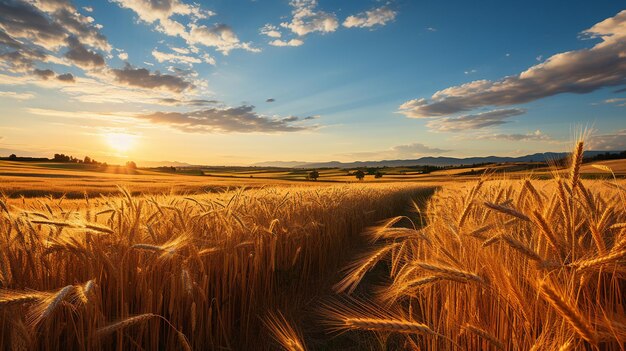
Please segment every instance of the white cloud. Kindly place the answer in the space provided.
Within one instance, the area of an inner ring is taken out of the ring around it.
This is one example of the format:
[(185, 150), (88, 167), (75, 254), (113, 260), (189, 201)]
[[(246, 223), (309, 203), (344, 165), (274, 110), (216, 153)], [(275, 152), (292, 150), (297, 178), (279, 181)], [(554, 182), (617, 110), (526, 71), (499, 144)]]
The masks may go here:
[(177, 0), (161, 0), (157, 1), (149, 0), (111, 0), (121, 7), (131, 9), (139, 16), (140, 20), (152, 24), (156, 24), (157, 29), (171, 36), (184, 36), (185, 32), (185, 26), (171, 18), (176, 15), (187, 16), (193, 20), (204, 19), (215, 14), (209, 10), (204, 10), (197, 4), (190, 5)]
[(275, 116), (273, 117), (264, 116), (254, 111), (254, 106), (243, 105), (238, 107), (207, 108), (190, 112), (156, 112), (147, 114), (135, 115), (136, 119), (147, 121), (153, 124), (165, 125), (185, 132), (196, 133), (265, 133), (294, 132), (315, 129), (316, 127), (299, 125), (293, 124), (303, 120), (296, 116), (282, 117)]
[(226, 55), (233, 49), (242, 49), (253, 52), (259, 52), (260, 50), (252, 47), (250, 43), (242, 43), (230, 27), (224, 24), (220, 24), (209, 27), (202, 25), (190, 24), (190, 31), (186, 37), (186, 40), (193, 45), (198, 44), (209, 47), (214, 47), (219, 51)]
[(195, 63), (200, 63), (203, 61), (195, 57), (180, 54), (172, 53), (165, 53), (154, 49), (152, 52), (152, 56), (160, 63), (164, 62), (181, 63), (191, 65)]
[(376, 26), (383, 26), (389, 22), (394, 20), (397, 14), (398, 13), (392, 10), (387, 7), (383, 6), (384, 7), (377, 8), (370, 10), (354, 15), (347, 17), (345, 21), (343, 22), (343, 26), (349, 28), (355, 27), (362, 28), (370, 28)]
[(121, 52), (117, 55), (120, 60), (127, 61), (129, 56), (128, 55), (126, 52)]
[(303, 41), (299, 39), (292, 39), (288, 41), (285, 41), (277, 39), (276, 40), (270, 41), (269, 44), (273, 46), (277, 46), (281, 47), (288, 46), (292, 46), (294, 47), (303, 45)]
[(334, 13), (325, 12), (317, 9), (317, 0), (293, 0), (289, 2), (293, 8), (291, 21), (281, 23), (280, 26), (288, 29), (299, 36), (303, 36), (313, 32), (329, 33), (334, 31), (340, 26)]
[(260, 29), (259, 33), (267, 36), (271, 38), (280, 38), (282, 35), (278, 27), (275, 26), (270, 24), (266, 24)]
[(190, 53), (190, 50), (185, 48), (171, 47), (172, 50), (180, 54), (186, 55)]
[(516, 141), (550, 141), (553, 139), (548, 135), (544, 134), (540, 129), (535, 131), (524, 134), (494, 134), (480, 135), (475, 137), (475, 139), (482, 140), (493, 140)]
[(431, 130), (441, 132), (464, 132), (469, 130), (480, 129), (504, 124), (508, 123), (507, 119), (514, 116), (524, 114), (527, 110), (515, 108), (516, 109), (507, 109), (495, 110), (468, 115), (453, 117), (441, 118), (430, 121), (426, 124)]
[(166, 62), (175, 63), (180, 63), (190, 65), (201, 63), (208, 63), (212, 65), (216, 64), (215, 60), (210, 55), (205, 53), (199, 57), (175, 53), (167, 53), (154, 49), (152, 52), (152, 56), (160, 63)]
[[(242, 43), (232, 29), (224, 24), (217, 24), (211, 27), (200, 25), (196, 21), (215, 15), (212, 11), (204, 10), (197, 4), (190, 5), (177, 0), (112, 0), (122, 7), (132, 9), (144, 23), (154, 24), (157, 30), (171, 36), (177, 36), (182, 38), (190, 45), (202, 45), (208, 47), (212, 47), (226, 55), (233, 49), (242, 49), (247, 51), (256, 52), (261, 50), (252, 47), (251, 43)], [(171, 18), (181, 16), (189, 18), (188, 23), (184, 24)], [(180, 54), (188, 54), (181, 51), (198, 51), (192, 47), (188, 49), (180, 49)]]
[(517, 75), (506, 77), (496, 81), (480, 80), (449, 88), (436, 92), (429, 100), (421, 98), (408, 101), (400, 106), (400, 112), (412, 118), (443, 116), (488, 106), (506, 106), (525, 103), (562, 93), (571, 93), (584, 94), (605, 87), (626, 85), (626, 10), (583, 31), (584, 35), (602, 40), (591, 48), (569, 51), (555, 55)]

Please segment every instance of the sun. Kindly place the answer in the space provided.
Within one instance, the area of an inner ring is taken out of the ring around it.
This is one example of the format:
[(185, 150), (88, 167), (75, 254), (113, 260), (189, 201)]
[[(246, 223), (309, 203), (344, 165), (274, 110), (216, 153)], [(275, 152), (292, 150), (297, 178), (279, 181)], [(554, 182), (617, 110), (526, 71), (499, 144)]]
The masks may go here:
[(135, 135), (124, 133), (105, 133), (104, 137), (109, 147), (119, 153), (125, 153), (129, 151), (134, 146), (136, 137)]

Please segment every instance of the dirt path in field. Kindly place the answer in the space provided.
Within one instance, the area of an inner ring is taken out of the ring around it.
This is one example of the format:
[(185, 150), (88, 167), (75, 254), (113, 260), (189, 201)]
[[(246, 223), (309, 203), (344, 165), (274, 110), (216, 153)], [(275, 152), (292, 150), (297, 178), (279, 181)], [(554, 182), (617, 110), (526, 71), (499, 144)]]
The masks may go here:
[[(308, 350), (322, 351), (339, 350), (343, 351), (382, 350), (395, 350), (396, 348), (378, 339), (374, 333), (366, 332), (348, 332), (339, 334), (330, 330), (322, 312), (321, 308), (325, 302), (340, 299), (347, 295), (335, 293), (331, 287), (345, 277), (339, 269), (333, 276), (328, 277), (325, 281), (319, 283), (324, 285), (324, 293), (317, 295), (305, 304), (304, 308), (297, 314), (293, 316), (304, 336), (305, 342)], [(388, 262), (382, 260), (370, 271), (366, 275), (357, 288), (350, 296), (362, 300), (371, 300), (377, 288), (388, 285), (390, 283)], [(347, 252), (341, 266), (341, 269), (366, 254), (370, 253), (375, 245), (368, 241), (363, 235)], [(409, 203), (405, 212), (396, 214), (410, 217), (416, 224), (420, 221), (415, 221), (418, 215), (410, 207)], [(427, 198), (415, 199), (422, 210), (431, 194)], [(394, 225), (400, 227), (407, 227), (412, 226), (408, 220), (403, 220)]]

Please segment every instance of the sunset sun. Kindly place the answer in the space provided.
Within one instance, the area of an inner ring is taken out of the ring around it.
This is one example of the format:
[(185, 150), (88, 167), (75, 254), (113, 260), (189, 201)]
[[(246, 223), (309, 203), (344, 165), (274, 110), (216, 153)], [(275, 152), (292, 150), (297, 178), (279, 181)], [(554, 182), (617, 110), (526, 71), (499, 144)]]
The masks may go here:
[(121, 133), (107, 133), (103, 135), (106, 142), (110, 148), (118, 153), (125, 153), (132, 149), (135, 144), (136, 136), (131, 134)]

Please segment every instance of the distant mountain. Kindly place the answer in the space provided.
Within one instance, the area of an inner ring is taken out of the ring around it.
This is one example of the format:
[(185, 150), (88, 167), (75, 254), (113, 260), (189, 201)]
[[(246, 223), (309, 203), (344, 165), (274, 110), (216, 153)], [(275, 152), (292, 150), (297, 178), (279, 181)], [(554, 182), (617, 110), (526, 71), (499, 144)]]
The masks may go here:
[[(371, 167), (398, 167), (421, 166), (437, 166), (441, 167), (450, 166), (456, 166), (489, 163), (529, 162), (541, 162), (558, 159), (568, 156), (568, 153), (545, 152), (547, 153), (538, 153), (517, 157), (503, 157), (497, 156), (475, 157), (464, 158), (444, 157), (424, 157), (416, 159), (394, 160), (370, 161), (341, 162), (337, 161), (321, 162), (282, 162), (278, 161), (274, 162), (264, 162), (256, 164), (256, 166), (271, 167), (308, 168), (348, 168)], [(597, 155), (606, 153), (608, 151), (586, 151), (584, 157), (592, 157)]]

